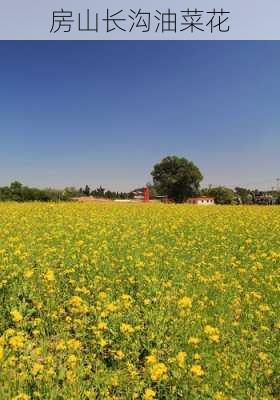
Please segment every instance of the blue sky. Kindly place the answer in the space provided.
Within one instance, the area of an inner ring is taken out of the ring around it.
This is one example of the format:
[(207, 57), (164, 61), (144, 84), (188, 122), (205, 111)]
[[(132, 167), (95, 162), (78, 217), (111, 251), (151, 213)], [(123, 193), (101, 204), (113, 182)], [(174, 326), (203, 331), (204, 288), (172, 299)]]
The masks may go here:
[(280, 176), (280, 42), (260, 42), (148, 41), (46, 42), (0, 42), (0, 186), (16, 179), (28, 185), (63, 187), (73, 185), (79, 187), (87, 183), (92, 187), (100, 185), (116, 190), (128, 190), (152, 180), (149, 174), (153, 165), (166, 155), (174, 154), (188, 158), (199, 166), (204, 176), (203, 186), (208, 184), (233, 186), (242, 185), (253, 187), (270, 188)]

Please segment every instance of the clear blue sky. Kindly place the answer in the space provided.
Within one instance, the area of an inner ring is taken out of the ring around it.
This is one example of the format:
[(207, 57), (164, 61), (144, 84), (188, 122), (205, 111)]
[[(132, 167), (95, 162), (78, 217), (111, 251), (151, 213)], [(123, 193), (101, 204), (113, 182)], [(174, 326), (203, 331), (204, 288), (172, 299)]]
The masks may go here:
[(114, 190), (128, 190), (144, 184), (151, 179), (149, 175), (153, 165), (166, 155), (175, 154), (193, 160), (200, 168), (205, 178), (203, 184), (244, 185), (266, 188), (275, 185), (275, 180), (280, 174), (280, 42), (127, 42), (0, 42), (0, 186), (16, 179), (30, 185), (63, 187), (67, 185), (81, 186), (87, 183), (92, 187), (101, 184)]

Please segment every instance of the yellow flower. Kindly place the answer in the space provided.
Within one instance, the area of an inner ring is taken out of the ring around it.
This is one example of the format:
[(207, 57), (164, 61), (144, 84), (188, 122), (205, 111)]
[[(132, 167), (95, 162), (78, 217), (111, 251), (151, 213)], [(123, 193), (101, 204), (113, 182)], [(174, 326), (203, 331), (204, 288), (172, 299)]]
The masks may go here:
[(89, 308), (87, 304), (81, 297), (77, 296), (72, 296), (69, 301), (70, 306), (72, 307), (72, 311), (76, 313), (86, 314), (88, 312)]
[(125, 323), (122, 323), (120, 329), (121, 332), (125, 334), (129, 334), (128, 335), (133, 333), (134, 332), (134, 328), (129, 324)]
[(127, 294), (123, 294), (121, 297), (121, 299), (125, 302), (132, 302), (132, 297), (131, 296)]
[(120, 360), (122, 360), (124, 357), (124, 353), (120, 350), (119, 350), (115, 352), (114, 358)]
[(33, 270), (29, 269), (24, 272), (24, 276), (29, 279), (30, 278), (32, 277), (34, 273)]
[(13, 349), (18, 350), (24, 347), (25, 343), (25, 338), (23, 334), (24, 333), (19, 333), (14, 336), (10, 337), (9, 342), (9, 343)]
[(165, 364), (163, 363), (156, 363), (151, 367), (150, 372), (152, 381), (155, 381), (164, 380), (167, 378), (167, 374), (168, 370)]
[(204, 374), (204, 372), (201, 366), (199, 365), (193, 365), (190, 370), (192, 374), (193, 375), (197, 377), (202, 377)]
[(145, 391), (143, 400), (144, 399), (145, 400), (153, 400), (155, 398), (156, 394), (156, 393), (153, 389), (149, 388), (148, 387)]
[(263, 352), (259, 352), (258, 355), (260, 359), (260, 360), (264, 361), (268, 361), (269, 360), (269, 356), (265, 353)]
[(177, 355), (176, 359), (177, 359), (178, 364), (180, 368), (183, 368), (185, 364), (186, 357), (186, 353), (184, 352), (179, 352)]
[(227, 400), (229, 399), (228, 396), (226, 396), (223, 392), (219, 391), (220, 392), (216, 392), (214, 396), (214, 400)]
[(200, 339), (196, 337), (190, 337), (188, 341), (188, 344), (194, 345), (195, 346), (199, 344), (200, 343)]
[(186, 296), (182, 298), (178, 301), (178, 306), (181, 308), (186, 308), (191, 307), (192, 303), (192, 299), (189, 297)]
[(21, 393), (16, 396), (11, 399), (13, 400), (30, 400), (30, 396), (27, 395), (23, 393)]
[(59, 340), (59, 341), (56, 345), (56, 350), (61, 351), (59, 350), (64, 350), (66, 349), (66, 345), (64, 340)]
[(77, 358), (74, 354), (70, 354), (72, 355), (69, 355), (67, 359), (67, 363), (70, 365), (73, 365), (77, 363)]
[(67, 345), (70, 350), (75, 351), (81, 349), (82, 345), (80, 341), (76, 339), (70, 339), (67, 341)]
[(76, 373), (72, 370), (68, 370), (66, 373), (66, 379), (71, 383), (75, 382), (76, 378)]
[(112, 386), (117, 387), (119, 383), (119, 380), (117, 375), (113, 375), (115, 376), (112, 376), (111, 381)]
[(99, 341), (100, 346), (103, 348), (107, 345), (107, 341), (103, 338), (102, 337)]
[(23, 316), (22, 315), (18, 310), (14, 309), (10, 312), (10, 313), (12, 317), (13, 321), (17, 323), (17, 322), (21, 322), (23, 320)]
[(147, 364), (153, 364), (157, 363), (157, 359), (155, 355), (151, 354), (153, 355), (146, 356), (146, 360)]
[(105, 300), (108, 296), (106, 292), (100, 292), (98, 296), (99, 296), (100, 299)]
[(107, 329), (107, 324), (106, 323), (101, 321), (100, 323), (99, 321), (97, 328), (99, 329), (97, 330), (102, 330), (103, 331)]
[(48, 269), (46, 273), (44, 275), (44, 279), (48, 282), (53, 282), (55, 280), (54, 273), (51, 269)]
[(40, 363), (34, 363), (32, 369), (32, 373), (33, 375), (37, 375), (38, 373), (42, 372), (44, 368), (42, 364)]
[(215, 328), (210, 325), (206, 325), (204, 329), (204, 332), (208, 335), (217, 335), (219, 332), (218, 328)]
[(263, 312), (269, 311), (270, 309), (270, 307), (266, 304), (261, 304), (259, 307), (259, 309)]
[(213, 335), (209, 335), (210, 342), (211, 341), (215, 343), (217, 343), (221, 340), (220, 339), (219, 335), (215, 334)]
[(116, 311), (118, 307), (113, 303), (109, 303), (106, 307), (106, 309), (108, 312), (112, 312), (112, 313)]

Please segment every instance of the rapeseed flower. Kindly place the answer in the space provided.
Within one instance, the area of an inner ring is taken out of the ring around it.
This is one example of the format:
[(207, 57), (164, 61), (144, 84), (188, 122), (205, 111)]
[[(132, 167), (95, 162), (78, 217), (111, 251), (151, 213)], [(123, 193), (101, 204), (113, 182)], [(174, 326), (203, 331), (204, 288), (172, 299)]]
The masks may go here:
[(193, 376), (200, 377), (201, 377), (205, 374), (202, 367), (199, 365), (193, 365), (190, 369), (191, 372)]
[(178, 301), (178, 306), (182, 308), (186, 308), (191, 307), (192, 303), (192, 299), (189, 297), (186, 296), (182, 298)]
[(156, 393), (153, 389), (149, 388), (145, 389), (145, 390), (143, 399), (146, 400), (151, 400), (155, 399)]
[(150, 369), (150, 373), (152, 381), (166, 380), (167, 378), (167, 374), (168, 370), (165, 364), (163, 363), (156, 363), (155, 365), (154, 363)]
[(17, 309), (13, 309), (10, 313), (12, 317), (13, 321), (17, 323), (22, 321), (23, 320), (23, 316), (22, 315)]
[(186, 353), (181, 351), (181, 352), (178, 353), (176, 357), (178, 364), (180, 368), (183, 368), (185, 365), (186, 355), (187, 357)]

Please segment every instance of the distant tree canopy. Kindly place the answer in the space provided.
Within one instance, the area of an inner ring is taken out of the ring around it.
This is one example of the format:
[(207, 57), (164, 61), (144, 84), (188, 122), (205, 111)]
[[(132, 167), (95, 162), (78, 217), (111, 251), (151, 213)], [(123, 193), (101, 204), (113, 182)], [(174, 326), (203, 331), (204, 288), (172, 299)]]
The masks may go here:
[(112, 200), (119, 199), (125, 199), (129, 198), (129, 194), (125, 192), (119, 192), (108, 190), (107, 191), (104, 187), (100, 186), (92, 190), (90, 189), (89, 185), (86, 185), (84, 189), (82, 188), (79, 189), (74, 197), (89, 196), (91, 196), (95, 198), (106, 199)]
[(187, 198), (199, 193), (199, 187), (203, 177), (198, 167), (192, 162), (184, 158), (180, 158), (176, 156), (168, 156), (161, 160), (161, 162), (155, 165), (151, 174), (152, 175), (156, 191), (161, 195), (165, 195), (179, 203), (183, 202)]
[(237, 202), (237, 200), (235, 192), (231, 189), (223, 186), (218, 186), (220, 187), (214, 187), (207, 189), (203, 189), (202, 192), (203, 195), (211, 196), (215, 198), (215, 203), (218, 204), (233, 204)]
[(249, 189), (244, 188), (240, 187), (236, 187), (235, 190), (236, 194), (240, 200), (240, 203), (245, 204), (252, 204), (254, 197), (254, 196)]
[(83, 191), (85, 196), (90, 196), (90, 187), (87, 185), (86, 184), (84, 191)]
[(48, 188), (46, 189), (31, 188), (27, 186), (25, 186), (19, 182), (15, 181), (10, 184), (10, 186), (0, 187), (0, 201), (16, 201), (20, 202), (29, 201), (53, 201), (64, 200), (64, 201), (69, 199), (69, 197), (65, 191)]
[(78, 197), (87, 196), (92, 196), (97, 198), (112, 199), (110, 200), (119, 199), (125, 199), (129, 198), (129, 193), (123, 192), (118, 192), (107, 190), (101, 186), (93, 190), (87, 185), (83, 188), (77, 189), (74, 187), (66, 187), (65, 189), (61, 190), (51, 188), (41, 189), (25, 186), (21, 183), (17, 181), (10, 183), (10, 186), (0, 187), (0, 201), (15, 201), (19, 202), (34, 201), (68, 201)]
[[(252, 190), (236, 186), (235, 190), (222, 186), (199, 189), (202, 176), (200, 170), (191, 162), (183, 158), (179, 158), (175, 156), (165, 157), (160, 163), (155, 165), (152, 173), (154, 184), (148, 183), (146, 185), (150, 190), (150, 197), (155, 198), (163, 196), (167, 196), (170, 201), (183, 202), (186, 198), (198, 195), (213, 196), (215, 199), (216, 204), (280, 204), (280, 192), (277, 190), (264, 191)], [(93, 190), (87, 185), (83, 188), (67, 187), (62, 190), (50, 188), (41, 189), (32, 187), (28, 187), (17, 181), (13, 181), (9, 186), (0, 187), (0, 201), (15, 201), (19, 202), (38, 201), (48, 202), (63, 201), (69, 201), (79, 197), (90, 196), (96, 198), (112, 200), (121, 199), (133, 199), (136, 191), (143, 191), (143, 187), (130, 192), (120, 192), (108, 190), (101, 186)]]
[(102, 198), (111, 200), (122, 199), (127, 199), (129, 198), (129, 194), (125, 192), (119, 192), (108, 190), (107, 190), (101, 186), (100, 186), (95, 189), (91, 191), (91, 195), (94, 197), (98, 198)]

